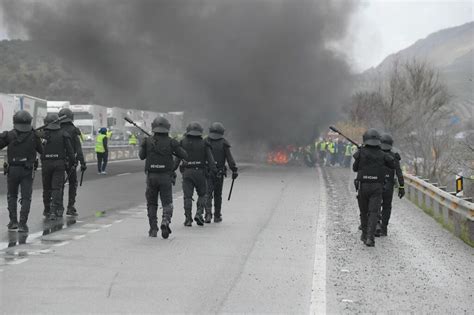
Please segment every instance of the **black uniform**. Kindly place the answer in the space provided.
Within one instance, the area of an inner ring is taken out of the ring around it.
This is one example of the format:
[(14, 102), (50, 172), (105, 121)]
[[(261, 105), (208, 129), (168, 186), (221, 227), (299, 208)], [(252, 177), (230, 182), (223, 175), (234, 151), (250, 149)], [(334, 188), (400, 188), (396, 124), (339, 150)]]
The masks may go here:
[[(203, 225), (204, 221), (203, 217), (202, 217), (207, 197), (207, 183), (206, 178), (209, 170), (214, 173), (217, 173), (214, 159), (212, 154), (210, 145), (200, 136), (194, 136), (188, 135), (181, 141), (181, 145), (188, 154), (188, 159), (181, 165), (180, 169), (183, 175), (183, 184), (184, 206), (186, 221), (185, 223), (188, 227), (192, 221), (192, 199), (194, 190), (195, 188), (198, 195), (196, 215), (194, 218), (198, 225)], [(178, 166), (181, 160), (177, 160), (177, 164)]]
[(75, 160), (74, 151), (71, 143), (71, 139), (70, 135), (61, 129), (51, 130), (47, 128), (42, 136), (44, 140), (44, 151), (41, 156), (42, 166), (43, 194), (44, 212), (43, 214), (51, 219), (62, 216), (64, 211), (62, 194), (64, 186), (65, 174), (66, 169), (71, 167)]
[(157, 221), (158, 195), (160, 197), (163, 209), (161, 229), (162, 227), (162, 233), (167, 232), (163, 230), (169, 227), (173, 212), (172, 184), (175, 167), (173, 157), (174, 155), (181, 159), (187, 159), (187, 154), (177, 141), (171, 138), (166, 134), (155, 133), (153, 137), (145, 138), (142, 142), (139, 153), (140, 160), (146, 159), (145, 167), (145, 171), (147, 175), (147, 187), (146, 191), (147, 207), (150, 229), (150, 234), (154, 231), (158, 231)]
[(381, 203), (385, 176), (385, 172), (386, 168), (394, 169), (395, 167), (393, 158), (389, 155), (384, 153), (378, 146), (364, 146), (354, 154), (353, 172), (357, 172), (358, 190), (358, 195), (357, 197), (360, 210), (360, 218), (362, 230), (362, 235), (361, 240), (374, 243), (374, 235)]
[(401, 158), (399, 154), (389, 150), (384, 152), (392, 157), (394, 161), (395, 169), (386, 168), (386, 178), (384, 190), (382, 198), (382, 230), (386, 232), (386, 228), (388, 224), (391, 215), (392, 203), (395, 181), (395, 174), (396, 174), (400, 187), (404, 187), (404, 180), (403, 173), (401, 169), (400, 162)]
[(81, 133), (79, 129), (71, 122), (66, 122), (61, 124), (61, 129), (70, 135), (71, 144), (75, 157), (72, 162), (74, 163), (71, 168), (66, 170), (68, 177), (69, 184), (68, 203), (67, 205), (68, 213), (69, 214), (73, 215), (77, 213), (75, 206), (76, 199), (77, 193), (78, 182), (78, 178), (76, 170), (77, 165), (78, 161), (83, 169), (86, 165), (82, 149), (82, 145), (80, 139)]
[(31, 201), (34, 172), (34, 168), (36, 161), (36, 152), (41, 154), (43, 151), (41, 141), (37, 133), (32, 129), (26, 132), (21, 132), (17, 130), (6, 131), (0, 135), (0, 149), (7, 147), (8, 172), (7, 181), (8, 190), (7, 197), (10, 222), (18, 224), (17, 210), (19, 187), (21, 191), (21, 197), (20, 201), (21, 205), (20, 216), (20, 228), (24, 227), (22, 231), (27, 232), (28, 230), (26, 225), (30, 209)]
[(217, 174), (210, 174), (208, 181), (208, 187), (206, 207), (206, 219), (212, 217), (212, 203), (214, 198), (214, 213), (215, 219), (220, 219), (221, 217), (222, 193), (224, 177), (227, 175), (226, 160), (233, 174), (237, 173), (238, 169), (230, 150), (230, 145), (225, 138), (217, 139), (206, 138), (206, 141), (211, 148), (213, 156), (215, 160), (217, 168)]

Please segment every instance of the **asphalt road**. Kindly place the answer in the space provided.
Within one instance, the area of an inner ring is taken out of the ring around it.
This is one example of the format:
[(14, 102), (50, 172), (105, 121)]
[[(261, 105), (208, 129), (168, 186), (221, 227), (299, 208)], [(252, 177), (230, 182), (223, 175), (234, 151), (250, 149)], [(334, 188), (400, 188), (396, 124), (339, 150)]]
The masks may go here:
[[(187, 228), (183, 227), (182, 193), (177, 189), (174, 198), (175, 210), (172, 225), (173, 232), (168, 240), (149, 238), (144, 197), (144, 176), (142, 172), (130, 172), (125, 164), (121, 169), (122, 173), (90, 180), (81, 192), (81, 216), (75, 224), (63, 226), (61, 230), (33, 233), (24, 243), (0, 251), (0, 313), (246, 313), (321, 314), (388, 313), (473, 314), (473, 273), (474, 250), (444, 230), (432, 219), (405, 200), (396, 200), (388, 237), (376, 240), (376, 248), (368, 248), (359, 241), (357, 210), (351, 184), (353, 174), (343, 169), (314, 169), (290, 167), (251, 166), (246, 168), (236, 182), (233, 198), (230, 202), (224, 201), (223, 223)], [(107, 209), (105, 216), (95, 217), (95, 210)], [(15, 232), (10, 238), (23, 243), (23, 239)], [(227, 192), (230, 184), (228, 179), (223, 190)]]

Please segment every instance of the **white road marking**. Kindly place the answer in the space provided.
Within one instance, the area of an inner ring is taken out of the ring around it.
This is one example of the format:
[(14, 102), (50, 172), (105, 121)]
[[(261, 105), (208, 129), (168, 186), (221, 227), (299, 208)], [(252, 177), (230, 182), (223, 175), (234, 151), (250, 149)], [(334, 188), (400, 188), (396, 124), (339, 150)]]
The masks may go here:
[(115, 176), (122, 176), (129, 175), (132, 173), (127, 172), (129, 173), (122, 173)]
[(18, 259), (5, 263), (8, 265), (18, 265), (23, 263), (29, 260), (28, 258), (24, 258), (22, 259)]
[(73, 239), (76, 240), (84, 238), (86, 235), (76, 235), (78, 236), (74, 236)]
[(88, 233), (95, 233), (101, 230), (99, 229), (92, 229), (87, 232)]
[(354, 303), (354, 301), (349, 299), (342, 299), (341, 302), (346, 303)]
[(123, 219), (118, 219), (120, 220), (115, 220), (114, 223), (119, 223), (123, 222)]
[(310, 314), (326, 314), (326, 259), (326, 223), (327, 201), (326, 188), (325, 190), (324, 180), (320, 168), (318, 168), (319, 192), (318, 219), (316, 233), (315, 256), (313, 271), (313, 278), (310, 310)]
[(65, 242), (61, 242), (53, 245), (53, 246), (58, 247), (64, 246), (70, 243), (69, 241), (63, 241)]

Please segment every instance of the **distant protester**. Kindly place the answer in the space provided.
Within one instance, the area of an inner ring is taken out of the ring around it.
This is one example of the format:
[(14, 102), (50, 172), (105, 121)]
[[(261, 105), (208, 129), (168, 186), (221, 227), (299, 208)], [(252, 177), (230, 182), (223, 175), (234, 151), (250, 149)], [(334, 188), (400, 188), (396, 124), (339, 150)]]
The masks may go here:
[(97, 156), (97, 160), (98, 174), (106, 175), (106, 169), (108, 158), (108, 147), (107, 128), (103, 127), (99, 130), (99, 133), (96, 138), (95, 151)]

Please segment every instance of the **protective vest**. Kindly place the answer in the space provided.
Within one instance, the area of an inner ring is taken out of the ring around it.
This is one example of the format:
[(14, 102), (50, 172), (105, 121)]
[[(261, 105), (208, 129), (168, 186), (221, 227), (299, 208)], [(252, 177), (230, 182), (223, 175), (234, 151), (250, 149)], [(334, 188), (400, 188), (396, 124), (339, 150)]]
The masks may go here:
[(385, 153), (379, 148), (366, 147), (362, 147), (354, 156), (359, 162), (359, 168), (357, 178), (360, 182), (367, 183), (384, 183), (385, 179), (386, 170), (385, 161)]
[(107, 131), (106, 135), (109, 140), (112, 136), (112, 131)]
[(348, 144), (347, 146), (346, 144), (345, 151), (345, 156), (348, 157), (346, 156), (351, 156), (352, 154), (352, 145)]
[(329, 142), (327, 145), (328, 151), (332, 154), (336, 153), (335, 152), (335, 144), (333, 142)]
[(43, 150), (43, 153), (41, 157), (42, 160), (65, 160), (66, 158), (65, 133), (60, 129), (58, 130), (46, 130), (44, 134), (44, 138), (45, 142)]
[(106, 135), (102, 134), (98, 134), (96, 138), (95, 152), (98, 153), (105, 153), (105, 148), (103, 142), (104, 138), (106, 138)]
[(23, 165), (28, 167), (32, 166), (36, 158), (36, 145), (35, 143), (36, 137), (33, 131), (23, 133), (15, 130), (11, 130), (7, 136), (8, 142), (7, 157), (9, 165)]
[(162, 173), (172, 171), (174, 167), (173, 152), (173, 142), (174, 140), (167, 136), (156, 136), (146, 138), (146, 157), (145, 168), (147, 172), (156, 173)]
[(225, 153), (226, 148), (230, 148), (230, 144), (223, 138), (218, 140), (214, 140), (207, 138), (206, 141), (209, 144), (218, 169), (225, 169), (226, 155), (226, 151)]
[(187, 136), (180, 142), (185, 151), (187, 152), (188, 156), (186, 167), (197, 168), (205, 168), (207, 159), (206, 153), (206, 149), (208, 146), (202, 138), (198, 137)]
[(132, 134), (129, 139), (129, 145), (136, 145), (137, 143), (137, 137), (136, 139), (135, 135)]
[(320, 142), (320, 151), (326, 151), (326, 149), (327, 145), (325, 141), (321, 141), (323, 142)]

